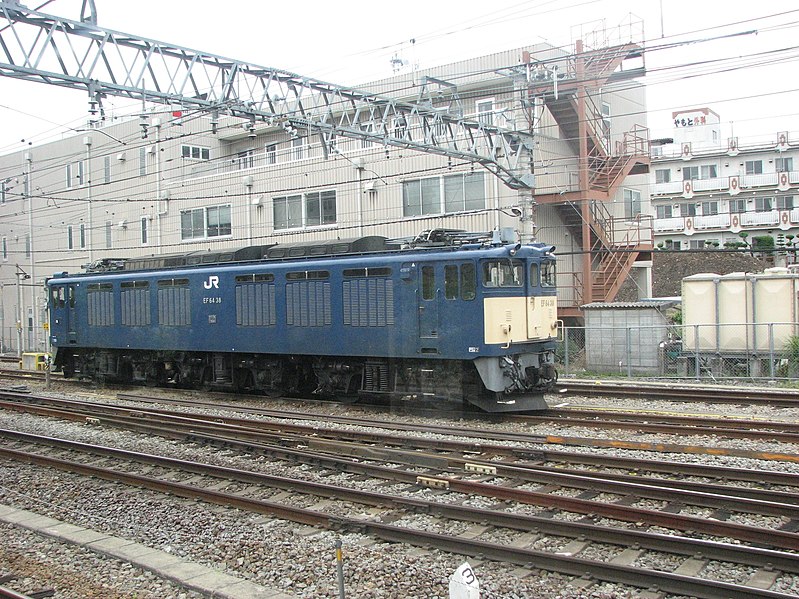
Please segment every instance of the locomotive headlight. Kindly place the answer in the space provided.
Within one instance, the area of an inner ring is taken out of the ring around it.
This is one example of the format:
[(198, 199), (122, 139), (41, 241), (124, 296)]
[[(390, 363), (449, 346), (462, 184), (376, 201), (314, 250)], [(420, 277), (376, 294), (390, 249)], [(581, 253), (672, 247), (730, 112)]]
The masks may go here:
[(509, 251), (510, 256), (515, 256), (518, 251), (521, 247), (521, 243), (517, 243), (514, 247), (510, 248)]

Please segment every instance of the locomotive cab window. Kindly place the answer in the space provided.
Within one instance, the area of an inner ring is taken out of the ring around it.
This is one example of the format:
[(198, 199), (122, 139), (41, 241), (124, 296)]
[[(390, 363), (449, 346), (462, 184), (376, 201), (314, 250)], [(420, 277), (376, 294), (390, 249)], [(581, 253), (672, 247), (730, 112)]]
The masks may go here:
[(531, 287), (535, 287), (539, 285), (539, 267), (537, 263), (532, 263), (530, 267), (530, 273), (529, 284)]
[(541, 287), (556, 287), (556, 270), (554, 261), (550, 261), (548, 262), (541, 262)]
[(524, 267), (521, 260), (513, 259), (500, 259), (498, 260), (487, 260), (482, 263), (483, 285), (488, 288), (507, 287), (521, 287), (524, 283)]
[(463, 300), (471, 300), (475, 298), (476, 286), (476, 277), (474, 265), (470, 263), (458, 265), (446, 265), (444, 270), (445, 280), (445, 297), (450, 300), (454, 300), (459, 298)]
[(62, 285), (58, 287), (52, 287), (52, 308), (65, 308), (65, 289)]

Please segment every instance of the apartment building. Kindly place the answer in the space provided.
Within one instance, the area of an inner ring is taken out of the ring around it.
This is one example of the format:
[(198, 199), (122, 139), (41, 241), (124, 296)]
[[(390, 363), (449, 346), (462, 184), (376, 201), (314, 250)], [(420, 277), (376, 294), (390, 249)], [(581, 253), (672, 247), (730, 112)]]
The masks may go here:
[(689, 250), (740, 248), (768, 249), (793, 246), (799, 234), (799, 205), (795, 204), (795, 191), (799, 178), (799, 146), (792, 142), (788, 131), (780, 131), (759, 139), (747, 139), (722, 136), (719, 115), (709, 108), (673, 112), (674, 131), (673, 138), (653, 142), (651, 200), (655, 218), (654, 225), (655, 244), (658, 249)]

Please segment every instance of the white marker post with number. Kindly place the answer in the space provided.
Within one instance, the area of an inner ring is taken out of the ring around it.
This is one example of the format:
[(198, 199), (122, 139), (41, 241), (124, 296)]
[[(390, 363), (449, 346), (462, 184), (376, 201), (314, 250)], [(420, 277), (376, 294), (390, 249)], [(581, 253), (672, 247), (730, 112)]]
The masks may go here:
[(464, 562), (455, 572), (450, 578), (449, 585), (449, 595), (450, 599), (479, 599), (480, 595), (479, 590), (479, 583), (474, 572), (468, 562)]

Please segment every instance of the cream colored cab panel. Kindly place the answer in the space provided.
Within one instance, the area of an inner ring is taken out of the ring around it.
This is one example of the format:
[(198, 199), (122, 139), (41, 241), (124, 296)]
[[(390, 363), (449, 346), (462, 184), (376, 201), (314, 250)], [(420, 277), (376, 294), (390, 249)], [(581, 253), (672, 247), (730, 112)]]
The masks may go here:
[(554, 296), (548, 296), (544, 297), (539, 296), (535, 297), (528, 297), (527, 332), (528, 339), (535, 340), (557, 337), (557, 298)]
[(485, 344), (506, 344), (513, 342), (523, 342), (527, 340), (527, 297), (516, 297), (486, 298), (484, 304)]

